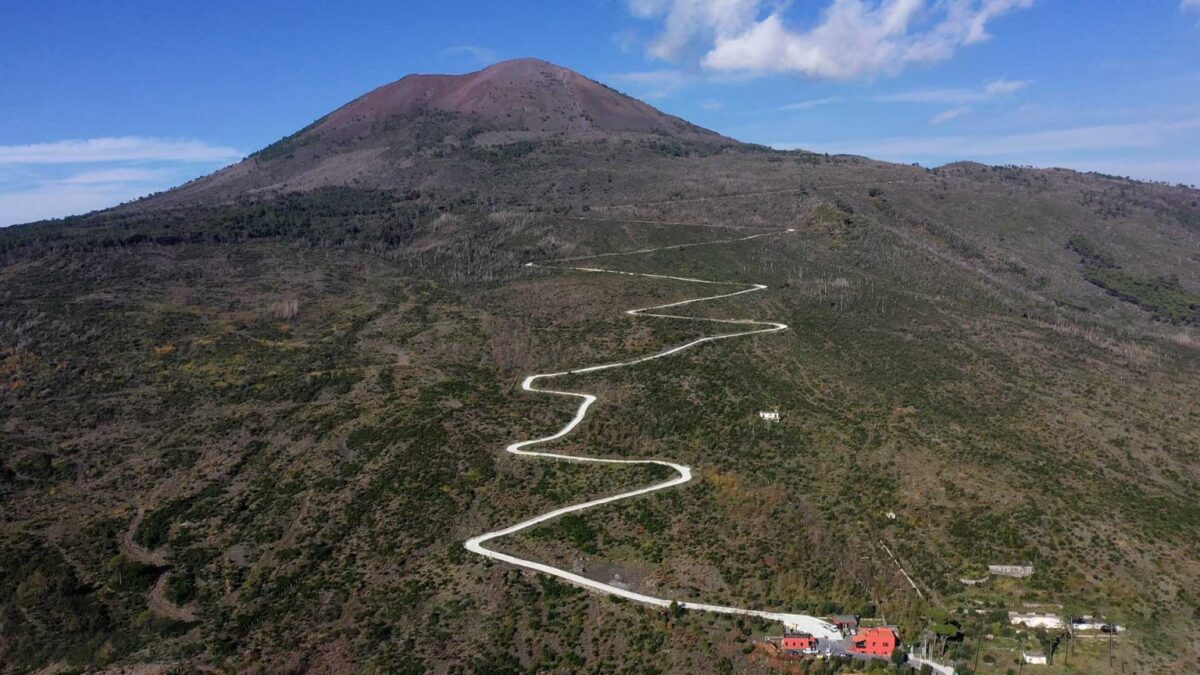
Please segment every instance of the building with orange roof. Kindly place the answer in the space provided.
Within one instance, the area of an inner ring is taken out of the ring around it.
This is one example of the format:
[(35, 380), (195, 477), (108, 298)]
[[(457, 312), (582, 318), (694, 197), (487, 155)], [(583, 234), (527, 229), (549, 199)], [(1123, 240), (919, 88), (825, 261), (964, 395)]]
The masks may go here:
[(858, 633), (851, 638), (850, 652), (885, 658), (889, 658), (899, 644), (899, 637), (895, 626), (884, 626), (880, 627), (859, 628)]

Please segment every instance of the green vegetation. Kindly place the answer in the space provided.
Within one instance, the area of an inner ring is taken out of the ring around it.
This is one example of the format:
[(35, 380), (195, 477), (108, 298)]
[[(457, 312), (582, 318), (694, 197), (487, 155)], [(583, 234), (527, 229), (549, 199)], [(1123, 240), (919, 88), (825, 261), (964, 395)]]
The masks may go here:
[[(640, 355), (696, 337), (705, 326), (622, 315), (623, 309), (695, 297), (695, 285), (520, 266), (526, 261), (716, 239), (793, 226), (797, 232), (734, 244), (603, 259), (609, 268), (769, 284), (769, 291), (690, 307), (702, 315), (787, 321), (789, 332), (712, 344), (634, 368), (562, 379), (600, 396), (590, 418), (555, 451), (678, 460), (695, 468), (695, 481), (681, 488), (548, 522), (499, 546), (665, 597), (812, 613), (852, 612), (900, 626), (905, 641), (940, 635), (945, 661), (980, 662), (980, 672), (1005, 673), (1019, 648), (1044, 648), (1040, 635), (1007, 625), (1005, 609), (1027, 603), (1061, 604), (1128, 624), (1114, 659), (1131, 671), (1189, 672), (1199, 655), (1188, 639), (1200, 626), (1196, 571), (1186, 564), (1200, 541), (1198, 375), (1193, 300), (1195, 273), (1187, 200), (1172, 189), (1056, 172), (952, 166), (932, 171), (849, 158), (731, 148), (715, 153), (672, 140), (454, 147), (434, 117), (423, 120), (412, 185), (350, 187), (152, 211), (137, 208), (0, 231), (0, 490), (6, 518), (0, 544), (0, 660), (23, 672), (61, 661), (71, 668), (156, 663), (235, 670), (693, 672), (764, 667), (754, 641), (779, 628), (750, 620), (641, 607), (478, 558), (461, 548), (467, 537), (561, 505), (663, 480), (663, 468), (585, 466), (504, 456), (503, 445), (557, 428), (574, 412), (572, 402), (520, 391), (522, 375)], [(197, 608), (196, 622), (178, 625), (153, 612), (147, 594), (162, 570), (122, 555), (121, 540), (139, 506), (147, 510), (135, 539), (169, 564), (165, 600)], [(1105, 652), (1079, 640), (1058, 643), (1054, 669), (1082, 672), (1108, 667)], [(1035, 563), (1035, 577), (963, 587), (991, 562)], [(604, 204), (690, 199), (712, 193), (716, 175), (723, 193), (768, 192), (758, 196), (606, 210)], [(1172, 326), (1105, 296), (1115, 288)], [(887, 545), (929, 600), (915, 594), (882, 545)], [(757, 410), (779, 408), (781, 422), (762, 425)], [(735, 232), (674, 224), (744, 226)]]
[(1113, 268), (1117, 266), (1112, 256), (1102, 251), (1088, 238), (1082, 235), (1074, 235), (1067, 241), (1067, 248), (1081, 255), (1081, 262), (1086, 266), (1093, 268)]
[(1177, 279), (1160, 277), (1156, 278), (1147, 278), (1135, 276), (1120, 269), (1108, 268), (1090, 268), (1085, 273), (1086, 278), (1091, 282), (1103, 288), (1111, 294), (1153, 313), (1156, 319), (1174, 323), (1200, 324), (1200, 294), (1192, 293), (1182, 287)]
[(324, 118), (320, 118), (297, 132), (279, 140), (250, 155), (250, 158), (265, 161), (270, 161), (290, 157), (299, 149), (318, 142), (322, 134), (311, 131), (322, 122)]
[(1157, 320), (1180, 324), (1200, 324), (1200, 294), (1190, 292), (1181, 285), (1178, 278), (1162, 276), (1151, 278), (1136, 276), (1121, 269), (1112, 256), (1101, 250), (1085, 236), (1077, 235), (1068, 240), (1068, 248), (1080, 254), (1085, 278), (1090, 282), (1104, 289), (1110, 294), (1152, 313)]

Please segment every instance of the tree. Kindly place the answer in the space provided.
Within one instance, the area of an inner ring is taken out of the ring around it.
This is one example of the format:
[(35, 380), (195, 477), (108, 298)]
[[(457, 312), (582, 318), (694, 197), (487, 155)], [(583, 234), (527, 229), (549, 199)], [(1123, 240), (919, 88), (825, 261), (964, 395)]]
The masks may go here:
[(673, 619), (678, 619), (682, 617), (685, 611), (685, 607), (676, 601), (672, 601), (668, 610), (669, 616)]
[(1058, 647), (1064, 635), (1062, 631), (1051, 633), (1042, 628), (1038, 628), (1035, 632), (1035, 636), (1044, 653), (1047, 657), (1048, 664), (1052, 662), (1054, 653)]
[(890, 659), (892, 664), (899, 666), (908, 660), (908, 654), (900, 648), (898, 647), (893, 650)]
[(958, 626), (950, 623), (939, 623), (929, 626), (929, 630), (934, 633), (939, 657), (944, 654), (950, 640), (959, 639), (960, 631)]

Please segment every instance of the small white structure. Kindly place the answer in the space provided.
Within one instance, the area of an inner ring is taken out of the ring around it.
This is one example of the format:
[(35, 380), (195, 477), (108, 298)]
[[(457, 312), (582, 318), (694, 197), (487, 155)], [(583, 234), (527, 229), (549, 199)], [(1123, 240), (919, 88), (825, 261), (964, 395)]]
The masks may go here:
[(1020, 578), (1032, 576), (1034, 572), (1034, 566), (1030, 565), (988, 565), (988, 572), (993, 575)]
[(895, 512), (890, 510), (885, 513), (886, 518), (890, 520), (895, 520), (897, 517)]
[(1121, 626), (1114, 624), (1110, 624), (1101, 618), (1094, 617), (1089, 615), (1076, 618), (1071, 621), (1071, 629), (1076, 632), (1081, 632), (1102, 631), (1108, 633), (1119, 633), (1124, 630)]
[[(990, 579), (990, 576), (986, 576), (977, 579), (965, 578), (960, 578), (961, 583), (967, 586), (977, 586), (982, 584), (986, 582)], [(983, 613), (981, 610), (977, 613)]]
[(779, 421), (780, 415), (778, 411), (771, 410), (773, 411), (760, 411), (759, 414), (761, 418), (765, 421), (770, 422), (774, 422)]
[(1062, 629), (1064, 624), (1062, 618), (1056, 615), (1047, 614), (1009, 612), (1009, 622), (1013, 625), (1023, 625), (1030, 628)]
[(1048, 658), (1044, 653), (1038, 652), (1031, 652), (1025, 651), (1022, 655), (1025, 663), (1032, 664), (1037, 664), (1044, 665), (1048, 664)]

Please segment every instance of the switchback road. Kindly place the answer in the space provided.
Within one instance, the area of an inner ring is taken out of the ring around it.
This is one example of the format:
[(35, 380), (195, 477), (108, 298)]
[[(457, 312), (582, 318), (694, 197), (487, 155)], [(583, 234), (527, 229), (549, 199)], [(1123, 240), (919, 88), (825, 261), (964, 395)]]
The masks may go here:
[[(738, 290), (649, 307), (627, 310), (627, 315), (710, 323), (742, 327), (734, 331), (703, 337), (642, 357), (561, 371), (528, 375), (521, 384), (526, 391), (580, 399), (574, 418), (556, 432), (544, 437), (514, 442), (506, 447), (507, 452), (517, 455), (575, 462), (638, 465), (652, 464), (671, 468), (677, 475), (672, 479), (634, 490), (563, 507), (533, 517), (502, 529), (482, 534), (467, 540), (464, 546), (470, 551), (489, 558), (554, 576), (588, 589), (654, 606), (669, 607), (673, 600), (643, 594), (608, 584), (543, 563), (503, 553), (483, 546), (488, 542), (526, 529), (566, 514), (577, 512), (681, 485), (692, 480), (692, 469), (685, 465), (660, 459), (623, 459), (592, 457), (533, 451), (525, 448), (553, 442), (566, 436), (584, 420), (590, 407), (598, 399), (594, 394), (539, 387), (539, 383), (557, 378), (633, 366), (656, 359), (667, 357), (708, 342), (786, 330), (788, 326), (782, 323), (745, 319), (720, 319), (659, 312), (696, 303), (738, 296), (767, 289), (765, 285), (708, 280), (657, 274), (629, 272), (591, 267), (560, 266), (556, 264), (605, 257), (651, 253), (655, 251), (683, 248), (678, 245), (620, 253), (569, 258), (526, 264), (530, 267), (545, 267), (593, 273), (614, 274), (715, 286), (742, 287)], [(821, 638), (840, 639), (841, 635), (832, 624), (813, 616), (691, 602), (677, 601), (683, 608), (694, 611), (753, 616), (784, 623), (789, 628), (810, 633)], [(728, 244), (794, 232), (790, 229), (737, 238), (693, 244), (687, 246)]]

